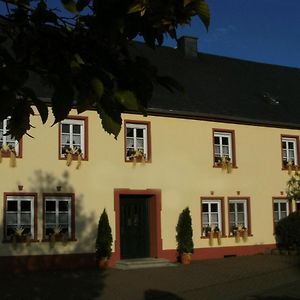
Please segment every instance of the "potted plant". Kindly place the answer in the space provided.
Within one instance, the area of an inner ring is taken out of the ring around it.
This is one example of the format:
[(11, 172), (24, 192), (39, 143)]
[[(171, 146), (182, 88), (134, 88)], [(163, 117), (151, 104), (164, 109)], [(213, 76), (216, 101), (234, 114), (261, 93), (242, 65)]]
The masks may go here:
[(101, 215), (99, 220), (98, 227), (96, 242), (96, 257), (98, 261), (100, 269), (102, 269), (107, 268), (108, 264), (108, 260), (111, 256), (112, 252), (112, 237), (111, 228), (109, 224), (108, 216), (105, 209), (104, 209)]
[(192, 223), (190, 212), (189, 208), (188, 207), (183, 210), (179, 216), (178, 222), (176, 228), (177, 235), (176, 236), (177, 246), (177, 250), (179, 254), (181, 263), (184, 264), (189, 264), (191, 259), (191, 255), (192, 255), (194, 246), (192, 236), (193, 236)]

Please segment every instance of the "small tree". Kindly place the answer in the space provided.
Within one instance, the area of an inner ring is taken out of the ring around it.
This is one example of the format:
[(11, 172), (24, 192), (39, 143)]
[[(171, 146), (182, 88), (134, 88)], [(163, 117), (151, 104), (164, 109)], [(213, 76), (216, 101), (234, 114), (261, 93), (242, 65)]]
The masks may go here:
[(287, 191), (286, 189), (287, 197), (291, 200), (299, 200), (300, 198), (300, 173), (297, 171), (295, 171), (294, 175), (291, 176), (287, 183)]
[(177, 250), (179, 254), (188, 253), (193, 253), (193, 250), (194, 246), (192, 236), (193, 236), (192, 223), (190, 212), (189, 208), (188, 207), (183, 210), (179, 216), (178, 222), (176, 228), (177, 235), (176, 236), (177, 246)]
[(111, 228), (109, 224), (108, 216), (105, 209), (104, 209), (100, 217), (98, 227), (96, 243), (96, 255), (98, 259), (106, 258), (110, 258), (112, 253), (112, 237)]

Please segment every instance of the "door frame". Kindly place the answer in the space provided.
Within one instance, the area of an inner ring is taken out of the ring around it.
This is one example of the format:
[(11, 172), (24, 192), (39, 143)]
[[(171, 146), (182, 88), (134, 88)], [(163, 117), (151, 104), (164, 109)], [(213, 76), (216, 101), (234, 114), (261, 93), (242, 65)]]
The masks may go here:
[(162, 249), (161, 226), (161, 190), (159, 189), (131, 190), (133, 189), (114, 189), (114, 203), (116, 231), (115, 248), (115, 256), (116, 260), (120, 260), (121, 256), (120, 245), (120, 196), (123, 195), (130, 196), (128, 195), (133, 195), (150, 196), (149, 211), (149, 220), (150, 242), (150, 257), (158, 258), (162, 256)]

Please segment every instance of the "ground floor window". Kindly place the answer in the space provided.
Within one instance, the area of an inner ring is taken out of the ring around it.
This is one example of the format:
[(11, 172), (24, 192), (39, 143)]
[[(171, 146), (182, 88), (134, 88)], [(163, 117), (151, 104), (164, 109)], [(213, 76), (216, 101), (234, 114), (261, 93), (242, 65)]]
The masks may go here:
[(221, 199), (202, 199), (201, 203), (202, 225), (202, 236), (206, 236), (208, 232), (213, 231), (218, 231), (222, 232), (222, 210)]
[(74, 199), (73, 195), (44, 195), (44, 238), (47, 239), (56, 236), (56, 238), (65, 238), (70, 239), (74, 238)]
[(24, 241), (29, 238), (30, 239), (35, 239), (36, 231), (36, 214), (35, 210), (36, 204), (36, 195), (26, 195), (6, 194), (4, 201), (5, 213), (4, 228), (5, 240), (12, 240), (16, 239), (20, 242)]
[(283, 218), (287, 217), (289, 213), (289, 203), (287, 199), (274, 199), (273, 203), (273, 207), (274, 225), (275, 225)]
[(249, 231), (248, 212), (248, 200), (246, 199), (230, 199), (228, 200), (229, 206), (229, 229), (230, 235), (232, 235), (238, 230), (245, 230), (245, 229)]

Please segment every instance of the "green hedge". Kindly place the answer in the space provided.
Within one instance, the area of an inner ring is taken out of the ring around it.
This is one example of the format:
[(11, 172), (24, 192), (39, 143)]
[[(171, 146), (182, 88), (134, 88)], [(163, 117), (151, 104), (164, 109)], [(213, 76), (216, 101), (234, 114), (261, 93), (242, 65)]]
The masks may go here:
[(279, 221), (275, 229), (276, 238), (278, 247), (282, 248), (291, 249), (300, 249), (300, 212), (295, 212), (293, 213), (292, 213), (287, 217)]

